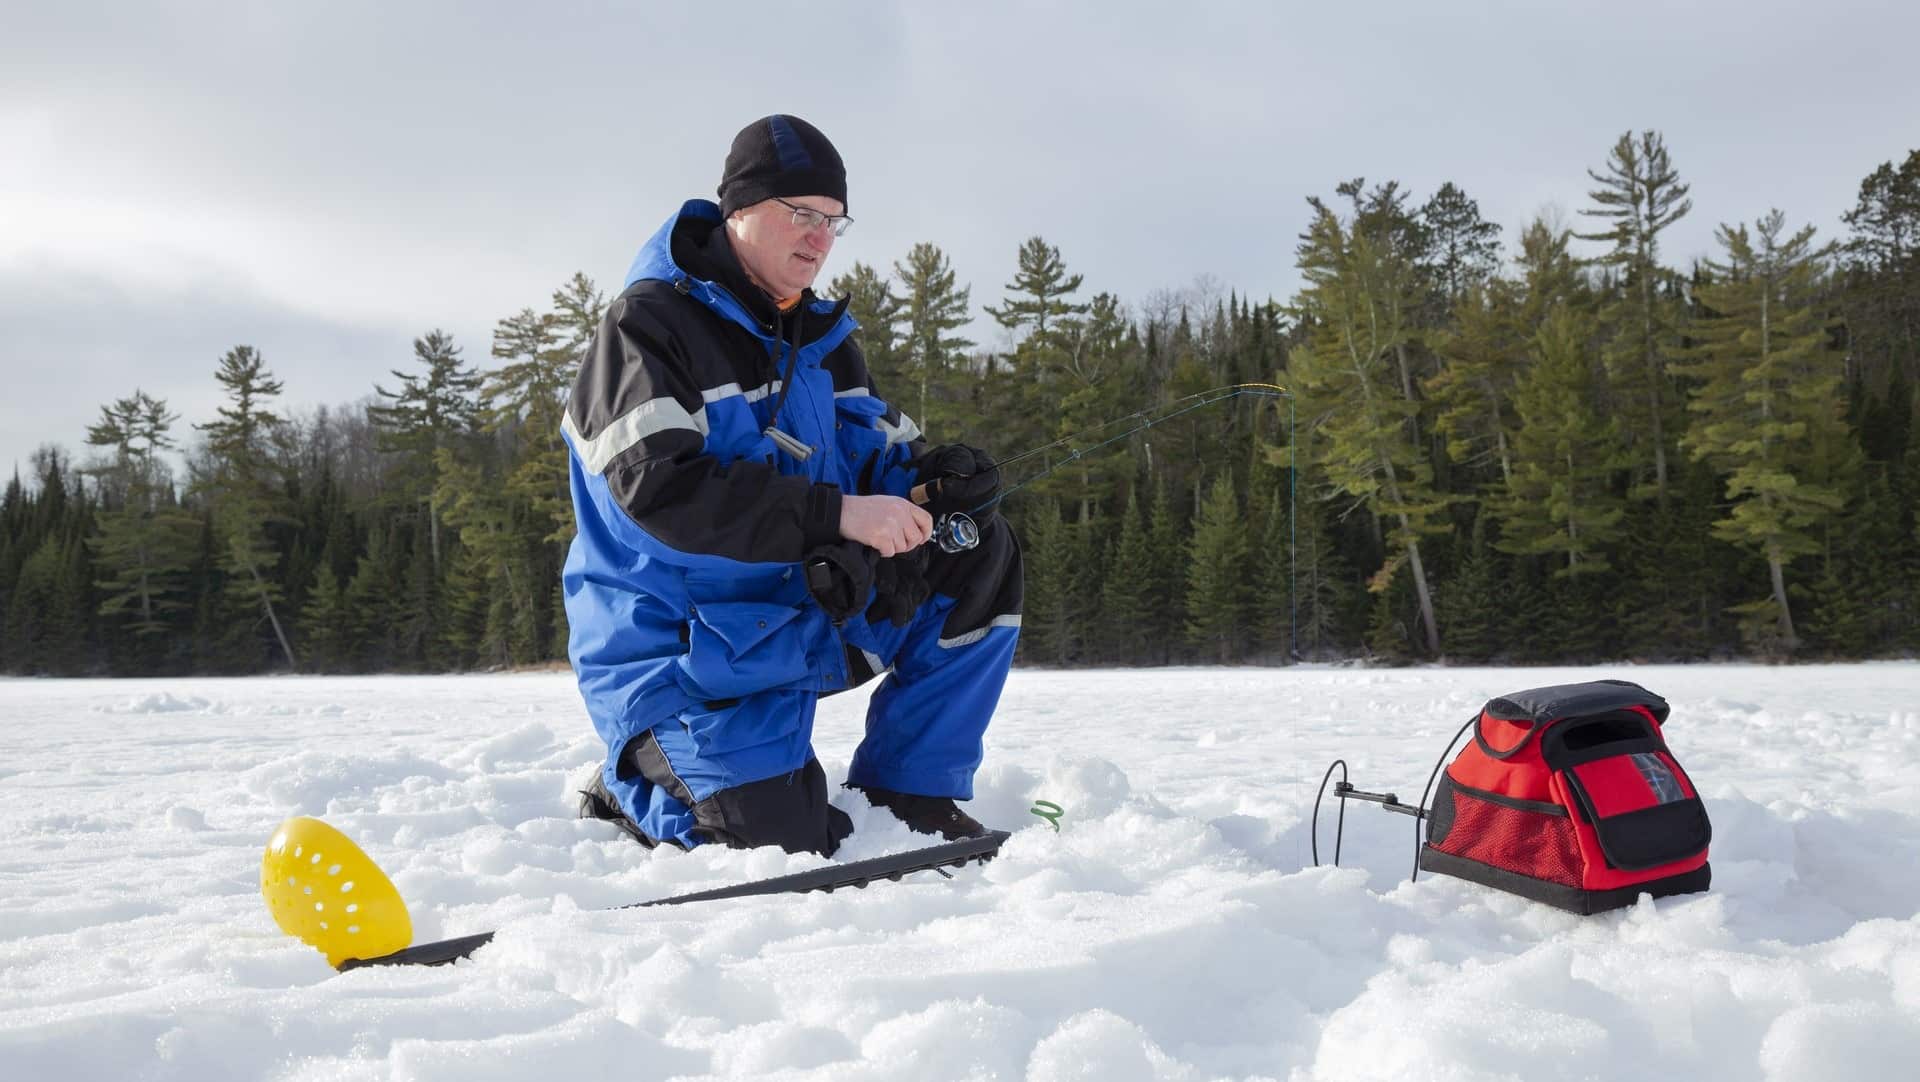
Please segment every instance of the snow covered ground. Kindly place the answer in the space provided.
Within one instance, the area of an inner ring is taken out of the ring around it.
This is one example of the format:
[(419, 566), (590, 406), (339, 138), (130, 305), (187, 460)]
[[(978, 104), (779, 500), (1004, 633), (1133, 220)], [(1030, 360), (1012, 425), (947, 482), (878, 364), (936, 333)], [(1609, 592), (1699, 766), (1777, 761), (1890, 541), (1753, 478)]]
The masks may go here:
[[(644, 852), (606, 824), (574, 820), (573, 786), (600, 754), (566, 673), (489, 677), (0, 682), (0, 1075), (8, 1079), (622, 1079), (741, 1077), (789, 1079), (1897, 1079), (1920, 1062), (1920, 664), (1780, 668), (1729, 666), (1500, 670), (1227, 669), (1015, 673), (993, 731), (974, 814), (1019, 832), (992, 865), (867, 889), (611, 913), (599, 908), (818, 865), (776, 852)], [(1714, 824), (1714, 891), (1584, 919), (1436, 875), (1407, 884), (1412, 821), (1358, 805), (1349, 812), (1344, 868), (1310, 868), (1306, 819), (1324, 768), (1342, 755), (1357, 785), (1416, 797), (1442, 745), (1485, 698), (1523, 688), (1608, 675), (1637, 680), (1673, 701), (1669, 740), (1704, 792)], [(294, 814), (324, 816), (385, 866), (411, 905), (418, 942), (499, 927), (496, 942), (456, 967), (333, 972), (317, 952), (278, 932), (258, 894), (259, 857), (276, 823)], [(865, 700), (856, 693), (827, 701), (816, 747), (836, 781), (854, 745)], [(925, 842), (842, 791), (858, 829), (842, 858), (874, 856)], [(1036, 797), (1067, 807), (1058, 835), (1027, 811)]]

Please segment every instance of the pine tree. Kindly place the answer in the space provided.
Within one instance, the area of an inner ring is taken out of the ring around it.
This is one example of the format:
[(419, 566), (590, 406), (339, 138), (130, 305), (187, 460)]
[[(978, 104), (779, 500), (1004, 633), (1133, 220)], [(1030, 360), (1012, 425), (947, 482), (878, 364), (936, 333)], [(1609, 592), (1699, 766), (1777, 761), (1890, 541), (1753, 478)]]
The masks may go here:
[(1727, 261), (1708, 263), (1717, 280), (1697, 290), (1709, 315), (1697, 321), (1697, 358), (1680, 369), (1701, 382), (1688, 407), (1694, 418), (1681, 443), (1691, 455), (1726, 475), (1731, 512), (1713, 525), (1717, 537), (1759, 552), (1766, 560), (1770, 588), (1768, 599), (1735, 607), (1753, 619), (1743, 625), (1755, 644), (1791, 651), (1798, 645), (1785, 578), (1786, 565), (1796, 557), (1820, 552), (1824, 528), (1844, 505), (1840, 485), (1850, 464), (1842, 411), (1840, 355), (1827, 350), (1818, 293), (1828, 249), (1814, 249), (1812, 225), (1786, 236), (1784, 215), (1777, 209), (1755, 223), (1754, 231), (1722, 225), (1717, 235)]
[[(1819, 559), (1819, 577), (1796, 610), (1795, 629), (1809, 646), (1830, 658), (1891, 657), (1911, 653), (1920, 642), (1920, 531), (1915, 527), (1914, 499), (1896, 468), (1870, 461), (1851, 481), (1845, 507), (1826, 532), (1826, 546)], [(1802, 597), (1800, 583), (1790, 583), (1790, 597)]]
[(186, 574), (192, 559), (199, 523), (166, 498), (171, 488), (166, 466), (156, 453), (174, 445), (168, 433), (177, 416), (168, 411), (164, 402), (139, 391), (102, 408), (102, 419), (88, 429), (88, 444), (113, 450), (110, 460), (95, 470), (105, 490), (117, 493), (117, 507), (104, 507), (97, 516), (98, 532), (88, 540), (104, 578), (95, 584), (103, 593), (98, 612), (103, 617), (126, 617), (126, 629), (137, 637), (158, 635), (171, 629), (170, 617), (186, 609)]
[[(1366, 189), (1364, 179), (1357, 178), (1336, 187), (1336, 192), (1352, 202), (1351, 233), (1366, 238), (1379, 259), (1376, 269), (1377, 301), (1395, 328), (1388, 350), (1392, 358), (1401, 396), (1410, 402), (1420, 402), (1420, 385), (1433, 372), (1426, 350), (1422, 349), (1424, 334), (1439, 324), (1431, 300), (1435, 288), (1432, 277), (1433, 237), (1420, 215), (1408, 208), (1408, 196), (1394, 180)], [(1426, 419), (1417, 411), (1408, 421), (1412, 442), (1423, 445)]]
[(1124, 664), (1137, 664), (1147, 659), (1152, 644), (1151, 631), (1155, 621), (1154, 577), (1157, 572), (1146, 522), (1135, 491), (1130, 491), (1122, 516), (1121, 527), (1110, 558), (1105, 564), (1101, 595), (1101, 626), (1106, 632), (1104, 644), (1114, 659)]
[(1589, 193), (1598, 206), (1580, 213), (1612, 221), (1611, 227), (1579, 238), (1610, 243), (1611, 249), (1597, 261), (1624, 274), (1624, 292), (1606, 308), (1603, 317), (1616, 333), (1606, 359), (1622, 389), (1622, 409), (1628, 432), (1645, 432), (1650, 446), (1657, 498), (1664, 508), (1668, 494), (1668, 449), (1676, 430), (1678, 399), (1671, 391), (1667, 368), (1675, 350), (1680, 315), (1678, 303), (1661, 291), (1671, 274), (1659, 264), (1658, 235), (1690, 211), (1689, 186), (1680, 182), (1659, 132), (1644, 131), (1636, 141), (1631, 132), (1622, 135), (1611, 150), (1605, 175), (1589, 170), (1589, 175), (1600, 187)]
[(558, 574), (551, 576), (552, 587), (549, 592), (550, 636), (545, 656), (549, 658), (568, 658), (570, 654), (570, 626), (566, 613), (564, 602), (565, 592)]
[[(1132, 400), (1140, 392), (1138, 358), (1128, 348), (1125, 314), (1114, 295), (1103, 293), (1092, 299), (1085, 318), (1066, 321), (1054, 333), (1057, 347), (1051, 354), (1053, 369), (1046, 394), (1034, 401), (1044, 412), (1049, 402), (1056, 421), (1032, 436), (1036, 443), (1053, 439), (1068, 440), (1055, 453), (1062, 455), (1092, 451), (1116, 432), (1106, 424), (1139, 410)], [(1096, 451), (1075, 461), (1072, 468), (1039, 480), (1034, 491), (1078, 504), (1082, 522), (1097, 517), (1098, 508), (1115, 500), (1136, 467), (1125, 455)], [(1023, 377), (1022, 384), (1033, 390)]]
[(403, 593), (398, 598), (395, 612), (398, 649), (388, 664), (431, 671), (445, 669), (447, 623), (441, 576), (418, 539), (405, 564)]
[(9, 534), (16, 541), (21, 558), (0, 614), (0, 661), (9, 672), (75, 676), (87, 670), (93, 601), (91, 587), (92, 569), (83, 539), (93, 528), (93, 510), (83, 485), (68, 489), (69, 463), (65, 453), (50, 445), (35, 452), (33, 462), (40, 486), (36, 497), (13, 503)]
[(262, 662), (253, 607), (228, 587), (229, 576), (224, 569), (223, 548), (211, 510), (203, 508), (198, 517), (199, 530), (190, 571), (188, 594), (194, 606), (187, 665), (191, 672), (257, 672)]
[(1351, 227), (1316, 197), (1309, 200), (1315, 215), (1296, 253), (1306, 283), (1298, 298), (1299, 314), (1310, 325), (1306, 345), (1295, 349), (1290, 364), (1296, 390), (1302, 394), (1309, 429), (1322, 438), (1318, 464), (1330, 484), (1353, 497), (1391, 525), (1389, 564), (1375, 580), (1383, 589), (1400, 565), (1408, 567), (1429, 656), (1439, 656), (1441, 642), (1419, 538), (1445, 528), (1438, 517), (1447, 500), (1434, 487), (1432, 465), (1424, 458), (1416, 421), (1421, 405), (1415, 394), (1404, 349), (1415, 331), (1410, 318), (1419, 296), (1420, 280), (1403, 221), (1390, 211), (1396, 197), (1390, 185), (1362, 199), (1358, 180), (1339, 188), (1354, 201), (1355, 213)]
[[(433, 504), (453, 524), (454, 508), (465, 508), (468, 523), (484, 520), (481, 537), (461, 539), (469, 546), (469, 559), (489, 562), (483, 578), (495, 584), (512, 581), (504, 596), (489, 599), (490, 623), (500, 623), (498, 642), (513, 641), (512, 660), (532, 662), (546, 657), (562, 619), (545, 584), (556, 579), (575, 526), (570, 490), (568, 453), (561, 435), (567, 393), (605, 313), (601, 296), (585, 276), (578, 274), (552, 296), (553, 310), (543, 314), (528, 308), (496, 325), (492, 353), (505, 363), (485, 375), (482, 385), (483, 430), (494, 438), (490, 449), (505, 457), (498, 464), (470, 440), (436, 451), (438, 477)], [(414, 638), (435, 658), (443, 645), (465, 649), (468, 632), (453, 625), (471, 615), (471, 603), (460, 592), (472, 589), (473, 566), (463, 570), (469, 581), (455, 591), (443, 581), (428, 583), (410, 572), (408, 592), (415, 615), (432, 611), (432, 625), (417, 624)], [(489, 505), (483, 515), (471, 511), (477, 501)], [(452, 615), (452, 606), (466, 606), (463, 616)]]
[(1158, 661), (1163, 664), (1173, 660), (1172, 652), (1183, 631), (1183, 615), (1186, 610), (1186, 592), (1188, 552), (1183, 516), (1173, 500), (1164, 476), (1156, 478), (1153, 502), (1149, 513), (1148, 536), (1153, 568), (1150, 612), (1154, 614), (1147, 626), (1151, 642), (1160, 644)]
[[(1862, 451), (1867, 459), (1888, 469), (1895, 469), (1913, 441), (1917, 415), (1915, 397), (1902, 372), (1896, 368), (1889, 377), (1884, 392), (1876, 393), (1868, 389), (1860, 378), (1850, 381), (1850, 416), (1854, 418)], [(1851, 303), (1851, 299), (1844, 291), (1840, 297), (1843, 307)]]
[[(0, 502), (0, 672), (27, 672), (32, 649), (20, 624), (34, 617), (35, 609), (30, 603), (16, 615), (14, 605), (25, 578), (25, 565), (35, 553), (46, 533), (37, 523), (41, 498), (29, 494), (17, 466)], [(57, 459), (50, 463), (54, 468), (52, 482), (57, 487), (60, 483)], [(43, 496), (48, 490), (44, 482), (38, 492)], [(47, 459), (36, 454), (37, 466)]]
[(1557, 577), (1602, 572), (1609, 568), (1608, 552), (1617, 537), (1625, 509), (1613, 493), (1611, 479), (1621, 463), (1617, 422), (1600, 414), (1596, 400), (1594, 367), (1585, 349), (1591, 327), (1584, 316), (1562, 305), (1548, 313), (1531, 345), (1532, 366), (1514, 392), (1513, 407), (1519, 420), (1514, 441), (1515, 467), (1504, 497), (1495, 503), (1502, 520), (1501, 550), (1515, 554), (1550, 556), (1555, 560)]
[(1913, 510), (1920, 505), (1920, 442), (1916, 442), (1903, 457), (1901, 470), (1890, 478), (1890, 487), (1895, 505), (1905, 510), (1908, 524), (1898, 565), (1900, 572), (1890, 591), (1903, 610), (1890, 621), (1897, 630), (1892, 641), (1910, 650), (1920, 651), (1920, 515)]
[(451, 554), (445, 579), (443, 642), (454, 665), (464, 668), (502, 664), (504, 657), (488, 657), (485, 653), (488, 611), (497, 592), (488, 559), (483, 552), (463, 544), (456, 547)]
[(397, 485), (402, 499), (421, 507), (428, 524), (430, 554), (435, 568), (439, 566), (442, 544), (439, 516), (430, 505), (439, 480), (435, 454), (443, 447), (451, 447), (474, 427), (478, 408), (474, 395), (483, 380), (474, 370), (461, 364), (460, 350), (446, 333), (436, 330), (412, 341), (415, 358), (426, 370), (422, 373), (392, 372), (401, 383), (398, 392), (375, 385), (375, 392), (390, 404), (368, 407), (367, 414), (380, 433), (378, 449), (400, 457)]
[(1438, 336), (1433, 346), (1443, 361), (1440, 371), (1426, 381), (1426, 392), (1436, 411), (1434, 429), (1446, 439), (1447, 455), (1470, 468), (1490, 461), (1499, 467), (1499, 481), (1510, 485), (1513, 477), (1511, 443), (1519, 419), (1512, 413), (1513, 390), (1527, 364), (1517, 331), (1514, 292), (1506, 282), (1495, 282), (1486, 287), (1470, 286), (1452, 307), (1455, 325), (1451, 331)]
[[(359, 535), (344, 485), (336, 480), (337, 461), (320, 452), (329, 437), (318, 431), (330, 424), (330, 418), (317, 418), (313, 427), (302, 435), (308, 449), (302, 454), (301, 479), (294, 515), (294, 544), (288, 553), (284, 578), (288, 586), (288, 603), (301, 611), (301, 632), (293, 641), (305, 655), (305, 611), (319, 582), (319, 571), (323, 566), (333, 574), (335, 586), (342, 588), (353, 571), (353, 555), (359, 551)], [(321, 669), (309, 659), (309, 670)], [(341, 668), (337, 659), (332, 668)]]
[(1592, 302), (1591, 291), (1581, 274), (1578, 262), (1569, 250), (1572, 233), (1537, 217), (1523, 230), (1517, 262), (1521, 295), (1517, 315), (1518, 333), (1526, 338), (1534, 334), (1550, 312), (1561, 305), (1582, 309)]
[(893, 293), (891, 280), (866, 263), (856, 261), (845, 273), (835, 278), (828, 286), (829, 295), (847, 298), (849, 314), (859, 327), (857, 341), (871, 376), (883, 395), (896, 394), (908, 387), (908, 378), (903, 368), (901, 324), (905, 315), (905, 299)]
[(1083, 275), (1068, 273), (1058, 247), (1047, 244), (1043, 237), (1033, 236), (1024, 242), (1018, 253), (1018, 267), (1014, 278), (1005, 287), (1008, 295), (999, 308), (988, 305), (985, 310), (999, 323), (1023, 341), (1035, 339), (1048, 346), (1058, 346), (1054, 335), (1065, 332), (1064, 324), (1088, 310), (1088, 305), (1075, 303), (1068, 299), (1082, 287)]
[(1815, 582), (1810, 616), (1800, 624), (1807, 640), (1821, 648), (1827, 658), (1874, 657), (1880, 644), (1870, 637), (1869, 630), (1872, 620), (1870, 608), (1841, 576), (1841, 570), (1836, 560), (1823, 563), (1821, 575)]
[(1855, 207), (1842, 216), (1852, 232), (1845, 245), (1846, 288), (1843, 295), (1849, 344), (1849, 379), (1876, 393), (1896, 381), (1905, 382), (1908, 393), (1894, 398), (1898, 408), (1910, 413), (1913, 407), (1912, 386), (1920, 380), (1920, 150), (1914, 150), (1897, 168), (1891, 160), (1882, 164), (1862, 181)]
[[(460, 530), (462, 544), (467, 550), (461, 573), (462, 582), (449, 599), (449, 605), (469, 618), (475, 610), (484, 607), (485, 614), (478, 642), (470, 642), (481, 664), (496, 666), (536, 660), (541, 643), (537, 630), (537, 617), (546, 600), (545, 579), (537, 575), (529, 556), (529, 538), (512, 492), (503, 492), (478, 462), (462, 461), (443, 451), (439, 502), (448, 522)], [(468, 645), (470, 630), (460, 632), (458, 642)], [(476, 605), (476, 592), (484, 603)]]
[(1666, 513), (1650, 508), (1633, 516), (1631, 529), (1623, 531), (1615, 561), (1628, 603), (1619, 612), (1623, 649), (1632, 656), (1656, 660), (1690, 660), (1708, 657), (1721, 643), (1716, 625), (1722, 603), (1717, 584), (1741, 554), (1711, 534), (1711, 522), (1718, 513), (1718, 486), (1708, 470), (1681, 460), (1675, 476), (1675, 497)]
[(1500, 651), (1502, 634), (1512, 624), (1498, 560), (1486, 540), (1487, 514), (1475, 515), (1471, 537), (1465, 551), (1438, 592), (1436, 603), (1447, 631), (1446, 656), (1451, 663), (1482, 663), (1493, 660)]
[(1080, 555), (1072, 525), (1063, 520), (1058, 502), (1044, 499), (1029, 507), (1022, 533), (1025, 568), (1025, 589), (1023, 603), (1022, 648), (1040, 662), (1064, 666), (1075, 659), (1082, 645), (1085, 627), (1085, 614), (1080, 605)]
[(903, 288), (900, 319), (905, 325), (899, 353), (903, 374), (914, 383), (915, 418), (924, 431), (946, 432), (946, 416), (937, 416), (929, 391), (940, 387), (974, 343), (954, 332), (970, 323), (970, 287), (958, 287), (947, 256), (933, 243), (915, 243), (903, 262), (896, 262), (893, 269)]
[(399, 604), (404, 582), (403, 549), (390, 522), (370, 530), (366, 552), (358, 558), (344, 591), (344, 621), (351, 630), (352, 656), (349, 663), (355, 669), (391, 669), (399, 652), (398, 620)]
[(1291, 491), (1291, 472), (1275, 468), (1269, 461), (1271, 450), (1255, 442), (1257, 456), (1250, 472), (1248, 491), (1248, 530), (1254, 546), (1250, 558), (1251, 591), (1248, 606), (1249, 631), (1263, 653), (1279, 658), (1298, 657), (1294, 623), (1296, 612), (1294, 557), (1297, 541)]
[(1223, 473), (1216, 478), (1196, 516), (1192, 539), (1192, 559), (1189, 565), (1185, 630), (1187, 640), (1202, 653), (1224, 664), (1233, 660), (1246, 644), (1250, 578), (1249, 571), (1250, 545), (1232, 475)]
[(312, 672), (326, 673), (344, 671), (349, 665), (352, 631), (345, 592), (331, 566), (324, 561), (316, 568), (313, 585), (301, 613), (300, 624), (307, 666)]
[(5, 614), (4, 634), (0, 639), (5, 645), (8, 671), (21, 674), (32, 674), (46, 672), (43, 641), (47, 637), (46, 622), (55, 602), (56, 579), (62, 562), (58, 540), (50, 536), (42, 539), (22, 564), (12, 587), (10, 601)]
[(77, 594), (73, 577), (73, 546), (63, 543), (58, 535), (47, 534), (23, 564), (6, 613), (5, 633), (10, 671), (26, 674), (74, 675), (79, 667), (80, 639), (84, 630), (84, 614), (76, 607), (85, 603)]
[(73, 472), (69, 456), (62, 448), (44, 445), (33, 454), (33, 471), (38, 487), (38, 496), (31, 503), (25, 527), (20, 536), (36, 547), (46, 536), (60, 530), (68, 524), (71, 513), (71, 505), (85, 490), (76, 484), (70, 487), (68, 479)]
[(1429, 235), (1431, 274), (1442, 299), (1451, 306), (1470, 290), (1484, 286), (1498, 268), (1500, 258), (1499, 225), (1482, 220), (1477, 203), (1452, 183), (1447, 181), (1421, 209), (1420, 218)]
[(17, 574), (19, 562), (25, 558), (16, 547), (25, 530), (28, 512), (28, 500), (17, 464), (4, 491), (0, 496), (0, 543), (9, 547), (0, 555), (0, 612), (4, 612), (5, 591), (10, 587), (13, 576)]
[(503, 480), (505, 488), (530, 505), (545, 539), (558, 543), (570, 542), (574, 523), (569, 486), (568, 451), (560, 433), (565, 401), (578, 365), (578, 354), (564, 322), (552, 313), (540, 314), (529, 308), (497, 323), (491, 355), (506, 362), (483, 377), (481, 396), (486, 431), (503, 437), (513, 449), (514, 463)]
[(560, 348), (569, 352), (576, 366), (583, 360), (599, 330), (605, 314), (606, 299), (591, 279), (577, 271), (574, 276), (551, 295), (554, 329)]
[(279, 498), (272, 485), (269, 441), (281, 422), (263, 403), (279, 395), (283, 385), (269, 375), (259, 354), (250, 346), (237, 346), (222, 357), (215, 377), (226, 389), (231, 405), (219, 407), (217, 421), (195, 426), (205, 433), (214, 468), (199, 486), (208, 496), (221, 541), (221, 560), (235, 597), (260, 608), (291, 668), (298, 664), (276, 609), (283, 588), (274, 576), (282, 555), (265, 536), (266, 527), (279, 513)]
[[(0, 628), (4, 627), (13, 590), (18, 578), (20, 560), (16, 552), (12, 533), (7, 522), (0, 520)], [(0, 672), (8, 671), (8, 641), (0, 635)]]
[[(1037, 236), (1029, 238), (1018, 251), (1016, 274), (1005, 286), (1006, 295), (1001, 305), (984, 309), (1015, 338), (1008, 389), (1017, 421), (1003, 436), (1022, 446), (1036, 446), (1081, 430), (1101, 419), (1105, 409), (1098, 383), (1069, 377), (1078, 342), (1081, 353), (1089, 356), (1082, 318), (1090, 306), (1071, 300), (1082, 284), (1083, 275), (1069, 273), (1058, 249)], [(1055, 480), (1042, 487), (1049, 496), (1071, 498), (1065, 481)]]
[(1542, 660), (1567, 663), (1586, 663), (1616, 654), (1619, 649), (1618, 623), (1604, 608), (1608, 588), (1599, 575), (1554, 576), (1542, 584), (1542, 601), (1528, 630), (1542, 643)]
[[(606, 312), (606, 299), (587, 276), (578, 272), (552, 295), (552, 322), (558, 339), (556, 349), (567, 356), (558, 373), (562, 384), (553, 415), (529, 419), (536, 425), (552, 419), (554, 426), (537, 453), (538, 460), (512, 480), (516, 487), (531, 500), (536, 512), (543, 512), (554, 529), (544, 537), (556, 559), (554, 579), (558, 581), (558, 561), (575, 534), (576, 524), (571, 501), (569, 458), (559, 427), (575, 376), (589, 354)], [(565, 657), (564, 650), (550, 656)]]
[(1541, 664), (1556, 655), (1557, 644), (1550, 642), (1538, 629), (1550, 619), (1548, 590), (1549, 573), (1540, 560), (1533, 558), (1518, 558), (1506, 563), (1500, 586), (1500, 600), (1506, 632), (1496, 644), (1497, 656), (1506, 664)]
[(1367, 651), (1376, 662), (1398, 665), (1409, 663), (1419, 654), (1419, 625), (1422, 619), (1411, 586), (1410, 576), (1400, 573), (1406, 562), (1395, 558), (1373, 576), (1369, 584), (1371, 600), (1365, 637)]

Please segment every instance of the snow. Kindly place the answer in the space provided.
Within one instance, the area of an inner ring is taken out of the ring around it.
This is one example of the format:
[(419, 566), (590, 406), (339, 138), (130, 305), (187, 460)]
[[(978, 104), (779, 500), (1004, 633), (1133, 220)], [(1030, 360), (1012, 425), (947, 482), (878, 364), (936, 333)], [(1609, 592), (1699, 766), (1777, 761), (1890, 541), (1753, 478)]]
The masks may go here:
[[(821, 858), (762, 851), (644, 852), (607, 824), (573, 819), (573, 790), (601, 754), (567, 675), (0, 683), (0, 1074), (13, 1079), (518, 1079), (534, 1077), (845, 1079), (1815, 1079), (1898, 1076), (1920, 1057), (1920, 664), (1825, 667), (1625, 666), (1548, 670), (1327, 668), (1016, 672), (1003, 699), (971, 812), (1018, 832), (992, 864), (855, 891), (610, 911), (611, 906), (817, 866)], [(1669, 741), (1706, 796), (1714, 825), (1714, 889), (1585, 919), (1433, 874), (1407, 883), (1413, 821), (1358, 804), (1349, 809), (1342, 868), (1310, 867), (1307, 825), (1315, 789), (1332, 758), (1346, 758), (1354, 784), (1415, 799), (1445, 741), (1486, 698), (1524, 688), (1608, 676), (1637, 680), (1673, 702)], [(325, 817), (383, 864), (411, 906), (416, 943), (498, 927), (496, 941), (455, 967), (333, 972), (317, 952), (278, 931), (258, 893), (259, 860), (276, 824), (292, 814)], [(926, 843), (850, 792), (838, 792), (858, 831), (838, 859), (861, 859)], [(832, 778), (842, 774), (860, 728), (864, 692), (825, 700), (816, 745)], [(1039, 798), (1066, 808), (1058, 833), (1027, 810)]]

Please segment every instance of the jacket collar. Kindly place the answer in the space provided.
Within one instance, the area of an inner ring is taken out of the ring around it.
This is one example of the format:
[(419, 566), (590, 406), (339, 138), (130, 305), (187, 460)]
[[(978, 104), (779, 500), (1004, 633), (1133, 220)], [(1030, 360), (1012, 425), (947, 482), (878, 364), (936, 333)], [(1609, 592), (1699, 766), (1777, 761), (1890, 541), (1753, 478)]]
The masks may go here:
[[(783, 320), (774, 302), (750, 282), (720, 230), (722, 219), (718, 205), (707, 199), (692, 199), (683, 204), (643, 246), (628, 270), (623, 290), (642, 280), (663, 280), (769, 342), (780, 338)], [(834, 330), (844, 316), (850, 297), (834, 302), (819, 298), (810, 289), (804, 292), (796, 313), (789, 313), (786, 320), (802, 319), (797, 337), (802, 343), (815, 340)]]

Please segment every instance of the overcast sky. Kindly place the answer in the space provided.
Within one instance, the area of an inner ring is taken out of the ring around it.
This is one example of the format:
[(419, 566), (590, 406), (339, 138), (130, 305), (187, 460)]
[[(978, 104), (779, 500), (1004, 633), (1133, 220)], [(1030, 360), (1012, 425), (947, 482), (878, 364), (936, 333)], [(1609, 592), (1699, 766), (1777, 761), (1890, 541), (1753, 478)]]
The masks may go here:
[[(918, 240), (945, 248), (978, 308), (999, 301), (1022, 239), (1041, 233), (1096, 290), (1133, 302), (1206, 276), (1253, 296), (1289, 297), (1307, 198), (1351, 177), (1401, 180), (1422, 201), (1444, 180), (1458, 183), (1510, 237), (1544, 207), (1578, 226), (1589, 178), (1623, 130), (1659, 128), (1696, 203), (1667, 249), (1675, 265), (1712, 252), (1713, 226), (1779, 208), (1835, 238), (1867, 172), (1920, 146), (1917, 8), (1884, 0), (1418, 3), (742, 3), (215, 3), (0, 0), (0, 471), (51, 441), (79, 453), (102, 404), (141, 387), (179, 411), (183, 438), (220, 403), (216, 359), (236, 343), (260, 348), (293, 410), (355, 401), (411, 364), (411, 339), (442, 327), (483, 367), (496, 320), (546, 300), (575, 270), (615, 288), (636, 248), (685, 197), (711, 196), (733, 133), (764, 113), (792, 112), (823, 128), (848, 162), (853, 230), (837, 244), (822, 281), (859, 260), (887, 268)], [(974, 336), (991, 345), (999, 332), (982, 316)]]

